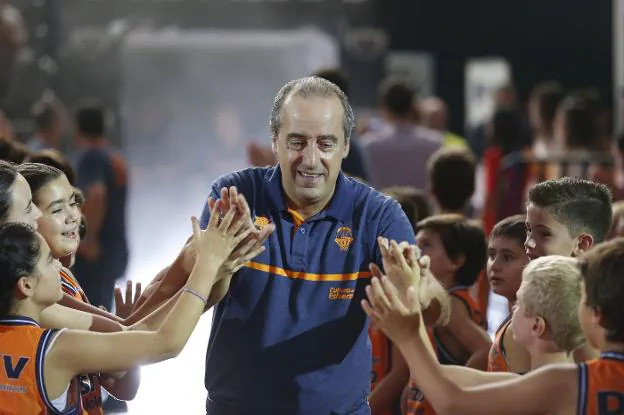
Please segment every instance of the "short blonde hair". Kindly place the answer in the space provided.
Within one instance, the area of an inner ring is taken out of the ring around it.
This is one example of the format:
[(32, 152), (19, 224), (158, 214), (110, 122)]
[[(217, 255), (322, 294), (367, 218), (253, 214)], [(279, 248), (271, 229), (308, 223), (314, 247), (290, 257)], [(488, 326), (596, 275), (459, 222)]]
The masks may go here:
[(548, 256), (538, 258), (532, 261), (525, 267), (520, 291), (521, 298), (527, 317), (540, 317), (544, 319), (551, 335), (551, 339), (559, 349), (568, 352), (572, 352), (582, 345), (585, 341), (583, 333), (577, 314), (580, 301), (581, 290), (580, 285), (581, 279), (580, 268), (576, 259), (562, 256)]

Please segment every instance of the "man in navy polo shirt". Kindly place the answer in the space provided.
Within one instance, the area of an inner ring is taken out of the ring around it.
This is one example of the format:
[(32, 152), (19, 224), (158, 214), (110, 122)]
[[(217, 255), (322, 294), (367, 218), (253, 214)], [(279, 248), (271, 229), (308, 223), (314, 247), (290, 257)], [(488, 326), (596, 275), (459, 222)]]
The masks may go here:
[[(208, 391), (206, 408), (209, 415), (280, 414), (328, 415), (333, 414), (370, 414), (367, 400), (370, 390), (371, 356), (367, 318), (360, 304), (370, 277), (368, 268), (371, 261), (381, 265), (381, 254), (376, 241), (377, 236), (415, 243), (412, 228), (398, 202), (341, 173), (341, 162), (347, 156), (354, 115), (345, 95), (332, 83), (317, 77), (308, 77), (289, 82), (276, 95), (270, 122), (273, 150), (277, 154), (278, 164), (270, 168), (251, 168), (221, 177), (212, 186), (211, 197), (218, 200), (221, 188), (235, 186), (249, 203), (250, 213), (258, 229), (271, 223), (276, 227), (265, 243), (266, 250), (234, 275), (218, 284), (224, 297), (216, 306), (206, 360), (205, 384)], [(201, 225), (206, 226), (210, 210), (204, 209)]]

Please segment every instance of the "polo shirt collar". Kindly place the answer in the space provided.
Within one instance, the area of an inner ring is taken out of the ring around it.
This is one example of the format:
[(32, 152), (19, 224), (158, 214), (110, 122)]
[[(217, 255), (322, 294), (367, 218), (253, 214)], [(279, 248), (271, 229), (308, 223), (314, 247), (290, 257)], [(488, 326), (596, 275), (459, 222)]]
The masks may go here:
[[(331, 217), (342, 222), (348, 222), (349, 216), (353, 209), (353, 183), (341, 171), (338, 176), (334, 194), (327, 208), (316, 216), (316, 218)], [(277, 165), (269, 168), (265, 176), (265, 190), (267, 207), (272, 211), (282, 212), (287, 211), (287, 206), (283, 194), (281, 166)]]

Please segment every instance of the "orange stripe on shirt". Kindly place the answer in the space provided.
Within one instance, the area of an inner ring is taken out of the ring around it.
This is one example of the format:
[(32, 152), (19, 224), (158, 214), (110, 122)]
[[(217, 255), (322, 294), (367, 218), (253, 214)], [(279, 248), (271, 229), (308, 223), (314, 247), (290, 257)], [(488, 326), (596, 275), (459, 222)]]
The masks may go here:
[(350, 281), (357, 280), (361, 278), (371, 278), (371, 273), (367, 271), (363, 271), (345, 274), (320, 274), (301, 272), (286, 270), (282, 268), (265, 264), (254, 262), (247, 262), (246, 267), (260, 271), (282, 276), (288, 278), (305, 280), (310, 281)]

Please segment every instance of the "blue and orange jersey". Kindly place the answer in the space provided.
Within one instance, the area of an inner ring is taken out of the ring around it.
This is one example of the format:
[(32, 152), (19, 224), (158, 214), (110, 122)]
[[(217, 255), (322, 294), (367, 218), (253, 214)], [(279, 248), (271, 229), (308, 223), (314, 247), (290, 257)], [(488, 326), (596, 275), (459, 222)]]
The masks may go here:
[[(246, 197), (257, 228), (273, 222), (276, 229), (265, 243), (266, 250), (237, 273), (224, 300), (216, 306), (206, 360), (205, 383), (208, 392), (207, 413), (297, 413), (302, 414), (343, 413), (361, 414), (370, 413), (367, 398), (370, 392), (371, 354), (367, 317), (359, 303), (365, 296), (364, 287), (370, 283), (369, 263), (381, 264), (381, 254), (376, 240), (378, 236), (415, 243), (412, 227), (396, 201), (341, 173), (338, 177), (333, 198), (323, 211), (305, 221), (287, 207), (282, 188), (282, 172), (279, 166), (267, 168), (250, 168), (221, 177), (213, 185), (210, 196), (218, 200), (221, 187), (235, 186)], [(205, 208), (201, 222), (203, 228), (207, 225), (210, 211)]]
[[(103, 415), (102, 403), (102, 393), (98, 374), (89, 374), (81, 376), (81, 388), (82, 402), (84, 410), (84, 415)], [(65, 293), (82, 302), (90, 304), (89, 300), (77, 281), (69, 270), (62, 268), (60, 272), (62, 289)]]
[(624, 413), (624, 353), (602, 352), (599, 359), (578, 364), (579, 376), (579, 387), (578, 410), (578, 415), (596, 415), (619, 414)]
[[(448, 292), (450, 296), (460, 299), (465, 306), (469, 313), (471, 320), (481, 327), (485, 327), (485, 318), (479, 306), (470, 293), (470, 287), (459, 286), (453, 288)], [(459, 365), (463, 365), (467, 362), (461, 362), (451, 355), (451, 354), (444, 345), (434, 328), (431, 338), (432, 337), (434, 348), (438, 357), (440, 364)]]
[(511, 372), (511, 368), (507, 360), (504, 344), (504, 335), (510, 324), (512, 315), (510, 314), (501, 324), (496, 331), (494, 340), (490, 349), (488, 357), (488, 362), (487, 371), (492, 372)]
[(86, 295), (73, 275), (68, 269), (62, 268), (60, 271), (61, 280), (61, 284), (63, 292), (76, 299), (80, 301), (85, 303), (89, 303)]
[(35, 320), (21, 316), (11, 316), (0, 320), (0, 353), (3, 358), (0, 362), (4, 367), (0, 372), (0, 413), (8, 415), (28, 414), (39, 415), (75, 415), (82, 414), (78, 378), (74, 379), (69, 385), (66, 410), (61, 412), (55, 409), (51, 400), (47, 393), (44, 381), (44, 361), (46, 353), (59, 333), (57, 330), (42, 329)]

